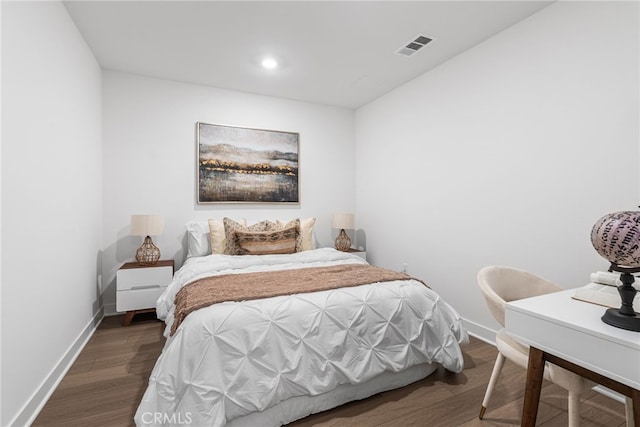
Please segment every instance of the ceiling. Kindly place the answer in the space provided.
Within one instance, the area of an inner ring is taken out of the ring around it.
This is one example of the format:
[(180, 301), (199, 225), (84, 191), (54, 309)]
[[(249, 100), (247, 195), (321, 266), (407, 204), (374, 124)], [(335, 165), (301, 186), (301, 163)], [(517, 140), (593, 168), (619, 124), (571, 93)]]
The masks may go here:
[[(431, 69), (552, 3), (547, 1), (450, 1), (286, 1), (282, 2), (156, 1), (67, 1), (64, 5), (103, 68), (159, 78), (323, 104), (356, 108), (369, 102)], [(424, 35), (434, 40), (409, 58), (394, 53), (419, 35)], [(279, 61), (279, 68), (272, 70), (263, 69), (260, 64), (264, 55), (271, 55)]]

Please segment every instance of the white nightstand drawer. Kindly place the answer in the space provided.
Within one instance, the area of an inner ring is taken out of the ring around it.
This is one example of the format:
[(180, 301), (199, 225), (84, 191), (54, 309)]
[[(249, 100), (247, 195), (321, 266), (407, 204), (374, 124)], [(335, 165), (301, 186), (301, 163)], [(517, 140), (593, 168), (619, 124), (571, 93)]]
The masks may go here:
[(352, 248), (342, 252), (344, 252), (349, 253), (353, 255), (355, 255), (365, 260), (366, 262), (366, 251)]
[(366, 251), (355, 251), (350, 253), (356, 255), (365, 260), (366, 260)]
[(116, 306), (117, 311), (121, 312), (133, 310), (138, 310), (148, 308), (155, 308), (157, 299), (166, 290), (166, 286), (156, 286), (151, 288), (131, 290), (117, 291)]
[(116, 283), (118, 291), (131, 290), (143, 290), (155, 286), (166, 287), (172, 279), (173, 273), (173, 267), (169, 266), (155, 266), (153, 267), (146, 267), (126, 269), (121, 269), (117, 271)]

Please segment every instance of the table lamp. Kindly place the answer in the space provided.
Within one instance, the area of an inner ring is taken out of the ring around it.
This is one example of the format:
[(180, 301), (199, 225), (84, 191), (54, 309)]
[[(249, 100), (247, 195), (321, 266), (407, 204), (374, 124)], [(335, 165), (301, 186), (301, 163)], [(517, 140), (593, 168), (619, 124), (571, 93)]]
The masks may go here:
[(164, 218), (160, 215), (131, 215), (131, 234), (135, 236), (146, 236), (142, 245), (136, 250), (136, 259), (140, 265), (155, 265), (160, 258), (160, 251), (158, 247), (154, 245), (150, 236), (156, 236), (162, 234), (164, 227)]
[(339, 229), (341, 230), (335, 241), (335, 249), (342, 251), (348, 251), (351, 247), (351, 241), (349, 237), (345, 231), (345, 229), (354, 229), (354, 214), (346, 213), (333, 214), (332, 224), (332, 228)]
[(632, 286), (635, 280), (633, 274), (640, 272), (640, 211), (622, 211), (608, 214), (599, 219), (594, 225), (591, 232), (591, 241), (593, 246), (599, 254), (611, 263), (609, 271), (621, 272), (620, 279), (623, 284), (617, 288), (622, 301), (620, 309), (612, 308), (608, 309), (602, 317), (602, 321), (610, 325), (623, 329), (640, 332), (640, 314), (635, 312), (633, 308), (633, 303), (637, 290)]

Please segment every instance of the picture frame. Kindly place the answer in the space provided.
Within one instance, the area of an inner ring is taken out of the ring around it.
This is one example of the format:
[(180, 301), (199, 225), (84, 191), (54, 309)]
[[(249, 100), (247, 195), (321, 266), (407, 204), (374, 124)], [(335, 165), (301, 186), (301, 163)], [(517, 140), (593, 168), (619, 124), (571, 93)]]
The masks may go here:
[(196, 122), (197, 168), (197, 181), (196, 188), (198, 204), (226, 203), (282, 203), (299, 204), (299, 133), (282, 131), (249, 128)]

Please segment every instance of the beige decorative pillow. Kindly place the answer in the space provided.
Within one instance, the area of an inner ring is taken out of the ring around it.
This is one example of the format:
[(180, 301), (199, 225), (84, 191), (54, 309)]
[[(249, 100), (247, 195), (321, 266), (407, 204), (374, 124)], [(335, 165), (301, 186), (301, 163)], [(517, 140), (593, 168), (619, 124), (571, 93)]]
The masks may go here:
[(296, 244), (299, 234), (299, 225), (298, 224), (274, 231), (262, 231), (254, 232), (237, 230), (234, 232), (236, 243), (239, 248), (239, 254), (244, 255), (288, 254), (296, 253)]
[(276, 223), (266, 220), (259, 222), (250, 226), (247, 226), (225, 217), (223, 220), (225, 236), (226, 236), (226, 244), (223, 253), (229, 255), (240, 255), (240, 248), (236, 242), (236, 237), (234, 233), (237, 231), (251, 232), (264, 231), (273, 231), (276, 227)]
[[(313, 234), (314, 226), (317, 219), (313, 217), (309, 217), (311, 218), (299, 219), (300, 223), (300, 238), (301, 242), (299, 251), (305, 251), (309, 250), (314, 249)], [(278, 220), (276, 224), (280, 227), (284, 227), (289, 222), (285, 221)]]
[[(224, 224), (223, 220), (211, 219), (208, 220), (209, 226), (209, 237), (211, 249), (211, 253), (216, 254), (224, 254), (225, 249), (226, 245), (226, 236)], [(246, 226), (246, 219), (242, 219), (237, 222), (242, 226)]]

